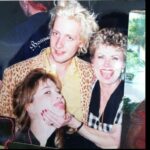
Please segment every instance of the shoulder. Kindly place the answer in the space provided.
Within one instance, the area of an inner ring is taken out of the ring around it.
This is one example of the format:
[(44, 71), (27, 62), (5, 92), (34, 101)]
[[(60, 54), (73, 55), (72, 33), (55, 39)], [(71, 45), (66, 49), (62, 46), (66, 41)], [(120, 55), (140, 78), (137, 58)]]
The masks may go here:
[(43, 58), (48, 50), (50, 49), (46, 48), (44, 49), (39, 53), (41, 54), (37, 54), (39, 55), (33, 57), (20, 62), (13, 65), (5, 69), (6, 72), (11, 70), (15, 71), (16, 69), (17, 71), (24, 70), (24, 71), (29, 68), (32, 68), (32, 65), (37, 64), (35, 63), (40, 64), (41, 63), (44, 58)]
[(5, 69), (4, 72), (3, 79), (6, 75), (7, 76), (11, 75), (13, 79), (14, 78), (16, 77), (17, 78), (21, 76), (25, 76), (27, 72), (29, 72), (32, 68), (33, 70), (34, 66), (38, 66), (38, 64), (42, 58), (42, 54), (40, 54), (36, 56), (20, 62), (13, 65)]
[(91, 63), (88, 62), (81, 59), (77, 57), (75, 57), (76, 62), (79, 70), (79, 72), (84, 73), (84, 76), (86, 72), (86, 74), (89, 73), (89, 77), (91, 73), (92, 77), (94, 73)]
[(80, 75), (80, 76), (84, 83), (84, 80), (86, 82), (90, 82), (90, 85), (93, 81), (94, 77), (94, 73), (91, 63), (85, 61), (77, 57), (76, 58), (75, 57), (76, 61)]
[(32, 58), (28, 59), (24, 61), (22, 61), (11, 66), (7, 68), (6, 68), (4, 72), (16, 72), (17, 74), (17, 72), (25, 70), (30, 67), (32, 63), (37, 59), (35, 58)]
[(83, 65), (85, 67), (89, 67), (91, 69), (92, 68), (91, 63), (88, 62), (80, 58), (76, 57), (76, 59), (75, 57), (76, 61), (79, 65)]
[(15, 139), (14, 142), (18, 142), (29, 143), (28, 140), (28, 130), (26, 129), (22, 131), (18, 131), (15, 135)]
[(11, 78), (9, 79), (13, 80), (14, 79), (19, 80), (24, 78), (27, 74), (27, 73), (33, 69), (37, 68), (41, 68), (39, 67), (43, 68), (44, 65), (42, 64), (44, 64), (45, 54), (47, 51), (48, 50), (50, 49), (47, 48), (45, 49), (43, 49), (41, 53), (36, 56), (23, 61), (15, 64), (5, 69), (4, 72), (3, 78), (6, 78), (6, 75), (8, 79), (10, 77), (8, 77), (10, 74)]

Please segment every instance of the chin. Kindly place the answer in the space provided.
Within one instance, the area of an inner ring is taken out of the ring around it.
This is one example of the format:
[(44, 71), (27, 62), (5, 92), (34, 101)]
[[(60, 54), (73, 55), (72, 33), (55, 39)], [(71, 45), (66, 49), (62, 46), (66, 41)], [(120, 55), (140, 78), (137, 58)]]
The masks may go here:
[(61, 57), (60, 59), (56, 57), (54, 57), (54, 60), (58, 63), (63, 63), (64, 61), (64, 59), (63, 61)]
[(112, 84), (114, 82), (112, 81), (106, 80), (102, 80), (100, 81), (104, 84)]

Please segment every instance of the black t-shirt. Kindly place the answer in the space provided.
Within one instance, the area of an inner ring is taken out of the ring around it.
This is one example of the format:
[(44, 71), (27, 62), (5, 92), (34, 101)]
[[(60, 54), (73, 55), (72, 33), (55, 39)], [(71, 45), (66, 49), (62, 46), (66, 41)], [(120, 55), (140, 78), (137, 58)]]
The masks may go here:
[[(65, 129), (65, 126), (61, 136), (63, 136), (64, 147), (62, 148), (69, 149), (81, 149), (79, 148), (88, 149), (101, 149), (99, 148), (95, 145), (95, 144), (88, 140), (83, 137), (77, 133), (69, 134), (66, 132), (68, 130), (67, 126)], [(30, 130), (31, 129), (25, 129), (22, 131), (17, 133), (14, 141), (12, 142), (18, 142), (30, 144), (39, 145), (41, 144), (39, 142), (34, 135)], [(46, 147), (51, 147), (56, 148), (55, 143), (54, 145), (54, 141), (56, 134), (56, 130), (48, 139), (46, 145)]]

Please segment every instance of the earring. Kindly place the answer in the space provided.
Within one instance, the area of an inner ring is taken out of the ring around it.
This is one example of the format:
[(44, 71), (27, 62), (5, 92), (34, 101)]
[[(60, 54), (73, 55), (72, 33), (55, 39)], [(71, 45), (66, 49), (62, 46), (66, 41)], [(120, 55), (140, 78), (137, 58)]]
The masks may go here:
[(125, 73), (124, 72), (124, 68), (121, 69), (121, 74)]
[(122, 68), (121, 71), (120, 77), (123, 81), (125, 77), (124, 71), (124, 68)]

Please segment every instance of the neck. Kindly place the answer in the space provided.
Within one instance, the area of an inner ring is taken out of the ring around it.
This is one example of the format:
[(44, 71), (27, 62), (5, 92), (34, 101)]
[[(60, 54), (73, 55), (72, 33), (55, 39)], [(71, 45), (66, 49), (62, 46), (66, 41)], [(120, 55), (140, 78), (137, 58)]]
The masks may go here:
[(56, 128), (52, 126), (48, 126), (44, 121), (40, 120), (36, 119), (38, 120), (35, 119), (31, 124), (30, 129), (34, 135), (40, 143), (41, 146), (45, 146), (48, 138), (49, 138), (56, 129)]
[(51, 57), (49, 57), (51, 65), (54, 65), (57, 73), (60, 79), (64, 77), (66, 72), (72, 61), (72, 59), (71, 59), (68, 61), (61, 63), (55, 61), (52, 55), (49, 56)]
[(100, 100), (101, 98), (100, 105), (100, 111), (99, 109), (100, 113), (101, 116), (104, 111), (107, 103), (110, 98), (110, 97), (115, 90), (118, 86), (121, 81), (122, 80), (119, 80), (113, 84), (109, 85), (111, 84), (105, 84), (100, 82), (100, 85), (101, 89), (100, 90), (101, 96)]
[(113, 93), (116, 88), (117, 88), (121, 81), (120, 79), (115, 82), (116, 83), (111, 84), (107, 84), (100, 82), (101, 90), (107, 92)]

